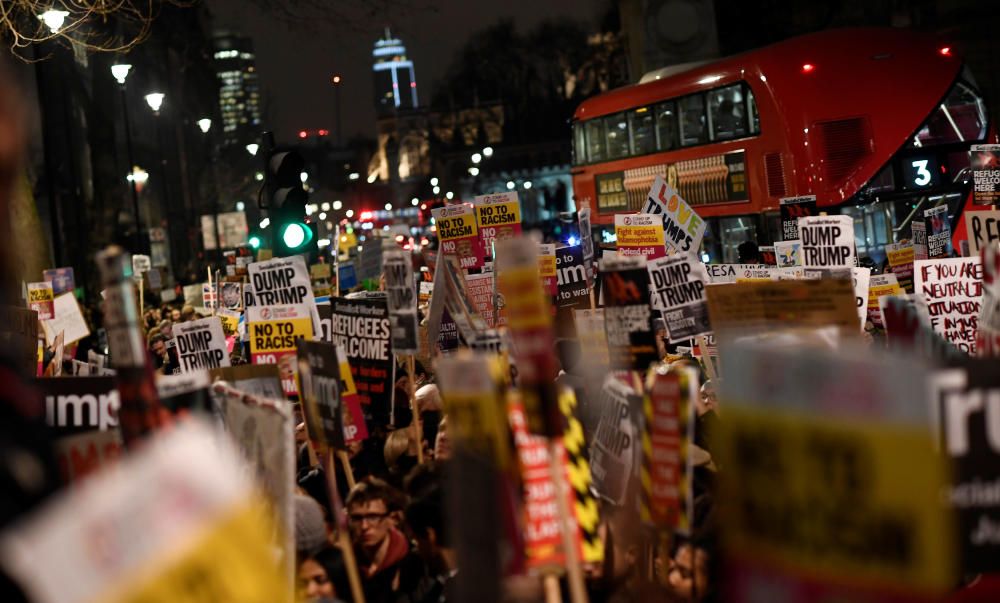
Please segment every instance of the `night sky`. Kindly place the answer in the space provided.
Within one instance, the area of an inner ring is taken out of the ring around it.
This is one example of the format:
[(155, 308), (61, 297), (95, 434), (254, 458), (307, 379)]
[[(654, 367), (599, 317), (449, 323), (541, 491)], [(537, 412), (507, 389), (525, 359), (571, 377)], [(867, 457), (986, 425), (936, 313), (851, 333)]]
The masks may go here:
[(243, 0), (207, 0), (215, 19), (214, 27), (248, 35), (254, 40), (265, 105), (265, 126), (273, 128), (279, 141), (291, 141), (300, 129), (335, 128), (334, 95), (329, 77), (336, 72), (342, 75), (343, 120), (345, 140), (356, 133), (374, 138), (374, 118), (371, 50), (386, 24), (391, 25), (394, 36), (402, 39), (414, 64), (420, 102), (429, 102), (435, 81), (443, 75), (453, 57), (473, 33), (503, 18), (512, 18), (520, 30), (524, 31), (547, 19), (573, 19), (594, 28), (608, 1), (604, 0), (511, 0), (502, 3), (477, 0), (441, 0), (371, 18), (369, 32), (356, 32), (331, 24), (322, 23), (290, 27), (275, 20)]

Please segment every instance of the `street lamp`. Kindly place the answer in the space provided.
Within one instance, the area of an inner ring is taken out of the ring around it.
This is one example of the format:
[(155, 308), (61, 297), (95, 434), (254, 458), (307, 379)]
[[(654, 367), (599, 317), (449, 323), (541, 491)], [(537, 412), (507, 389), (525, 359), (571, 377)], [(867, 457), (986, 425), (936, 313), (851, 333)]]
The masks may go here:
[[(126, 63), (115, 63), (110, 68), (112, 75), (118, 83), (121, 97), (126, 144), (129, 166), (134, 166), (131, 131), (126, 90), (126, 80), (131, 70), (132, 66)], [(142, 253), (140, 217), (138, 197), (138, 182), (134, 177), (129, 180), (133, 205), (133, 214), (135, 230), (135, 253)]]
[(251, 143), (246, 145), (246, 149), (251, 156), (255, 156), (259, 149), (259, 144), (255, 143)]
[(211, 127), (213, 121), (209, 118), (202, 118), (197, 121), (197, 124), (203, 134), (207, 134)]
[(69, 12), (61, 10), (50, 9), (37, 16), (50, 30), (52, 34), (57, 34), (61, 29)]
[(488, 158), (492, 156), (494, 151), (492, 147), (488, 146), (483, 149), (482, 154), (484, 157)]
[(472, 163), (477, 164), (481, 162), (482, 160), (482, 156), (479, 152), (472, 154), (471, 159)]
[(165, 98), (165, 94), (157, 92), (153, 92), (145, 95), (145, 99), (147, 103), (154, 113), (158, 115), (163, 102)]
[(340, 93), (342, 78), (340, 74), (335, 74), (331, 79), (335, 92), (336, 114), (336, 143), (338, 147), (341, 145), (341, 134), (342, 130), (341, 113), (341, 102)]

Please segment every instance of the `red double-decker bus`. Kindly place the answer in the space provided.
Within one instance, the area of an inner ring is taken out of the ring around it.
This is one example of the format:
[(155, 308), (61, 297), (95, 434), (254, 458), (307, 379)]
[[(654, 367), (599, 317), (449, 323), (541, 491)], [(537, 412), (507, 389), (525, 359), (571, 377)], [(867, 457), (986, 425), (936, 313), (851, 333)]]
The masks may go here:
[(779, 198), (815, 194), (820, 211), (854, 216), (858, 255), (882, 263), (886, 244), (910, 238), (910, 223), (928, 208), (946, 203), (956, 239), (964, 239), (963, 209), (971, 203), (970, 144), (997, 141), (975, 80), (950, 47), (929, 36), (905, 30), (868, 28), (835, 30), (806, 35), (715, 62), (669, 68), (647, 74), (640, 83), (590, 98), (579, 106), (574, 117), (574, 195), (578, 208), (590, 206), (594, 224), (606, 235), (616, 213), (639, 211), (656, 174), (664, 176), (708, 223), (701, 256), (711, 262), (736, 262), (738, 245), (748, 239), (764, 245), (780, 239)]

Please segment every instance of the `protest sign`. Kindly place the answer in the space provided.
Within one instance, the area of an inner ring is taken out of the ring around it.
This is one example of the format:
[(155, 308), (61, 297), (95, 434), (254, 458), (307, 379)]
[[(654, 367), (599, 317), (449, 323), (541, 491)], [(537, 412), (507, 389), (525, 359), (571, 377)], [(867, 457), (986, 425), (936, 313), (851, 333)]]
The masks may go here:
[(774, 246), (775, 250), (776, 264), (778, 268), (789, 268), (801, 265), (801, 241), (797, 239), (775, 242)]
[(680, 253), (696, 253), (700, 247), (706, 226), (704, 221), (662, 177), (657, 175), (648, 194), (642, 212), (662, 216), (663, 230), (667, 246)]
[(640, 469), (640, 482), (642, 489), (640, 512), (642, 521), (658, 529), (689, 533), (693, 516), (693, 489), (690, 482), (693, 472), (691, 445), (694, 441), (695, 417), (695, 404), (698, 378), (697, 371), (689, 368), (675, 371), (657, 370), (651, 371), (647, 381), (648, 392), (643, 400), (643, 414), (642, 461)]
[(317, 311), (320, 318), (320, 323), (321, 329), (316, 335), (315, 340), (327, 343), (332, 343), (332, 308), (329, 301), (317, 302)]
[(911, 224), (911, 229), (913, 244), (914, 261), (921, 260), (929, 259), (928, 250), (927, 232), (925, 222), (921, 220), (914, 219)]
[(709, 282), (713, 284), (719, 284), (743, 282), (772, 281), (778, 279), (778, 272), (775, 268), (757, 264), (703, 264)]
[(204, 370), (200, 370), (182, 374), (168, 375), (158, 375), (156, 381), (157, 394), (162, 407), (176, 417), (187, 417), (193, 414), (200, 414), (205, 417), (213, 416), (213, 404), (209, 388), (211, 384), (209, 372)]
[(183, 294), (184, 304), (195, 307), (204, 306), (203, 295), (203, 284), (192, 284), (190, 285), (184, 285), (182, 290)]
[[(369, 236), (363, 246), (361, 251), (356, 270), (356, 278), (363, 284), (367, 281), (378, 279), (381, 272), (382, 251), (385, 246), (395, 243), (385, 239)], [(342, 289), (342, 295), (347, 292)]]
[(350, 371), (365, 413), (369, 416), (378, 415), (379, 419), (387, 423), (392, 402), (395, 364), (391, 344), (391, 327), (385, 298), (356, 299), (332, 298), (331, 302), (332, 312), (332, 339), (334, 344), (343, 348), (350, 366)]
[(332, 275), (332, 265), (328, 263), (318, 263), (309, 266), (310, 275), (313, 291), (315, 297), (329, 297), (332, 293), (332, 287), (331, 283)]
[(518, 378), (529, 431), (552, 438), (563, 434), (564, 418), (559, 414), (557, 395), (554, 383), (558, 370), (553, 352), (555, 345), (550, 299), (542, 288), (538, 272), (538, 249), (525, 236), (497, 242), (495, 250), (497, 261), (497, 290), (503, 296), (507, 319), (507, 326), (518, 371)]
[(215, 283), (206, 282), (202, 284), (202, 306), (210, 310), (213, 310), (217, 308), (217, 292)]
[(55, 316), (55, 309), (53, 288), (51, 282), (38, 282), (36, 283), (27, 283), (28, 303), (28, 307), (38, 313), (38, 320), (52, 320)]
[(895, 243), (886, 245), (886, 251), (887, 257), (891, 270), (896, 276), (902, 289), (908, 293), (913, 293), (913, 274), (914, 248), (912, 244)]
[(319, 333), (320, 329), (318, 314), (307, 267), (303, 256), (293, 256), (284, 258), (276, 258), (265, 261), (251, 263), (248, 268), (254, 303), (261, 306), (284, 305), (304, 305), (312, 320), (313, 332)]
[(853, 217), (845, 215), (838, 216), (818, 216), (799, 218), (799, 232), (801, 243), (802, 265), (808, 267), (850, 267), (855, 265), (855, 246)]
[(995, 536), (1000, 525), (1000, 498), (986, 495), (1000, 479), (1000, 446), (993, 427), (1000, 398), (1000, 382), (994, 361), (963, 359), (950, 368), (936, 370), (932, 378), (932, 400), (942, 451), (952, 462), (952, 480), (947, 491), (947, 500), (957, 512), (959, 537), (963, 571), (970, 574), (1000, 571), (1000, 541)]
[(434, 217), (436, 230), (440, 243), (440, 250), (442, 254), (456, 257), (462, 269), (482, 267), (485, 253), (475, 215), (475, 210), (467, 204), (457, 204), (434, 209), (431, 213)]
[(284, 395), (280, 379), (280, 375), (277, 365), (270, 364), (256, 365), (244, 364), (210, 371), (211, 379), (216, 380), (221, 379), (243, 392), (264, 398), (273, 399), (279, 399)]
[(505, 369), (498, 358), (490, 355), (465, 351), (441, 359), (438, 365), (437, 377), (448, 420), (448, 437), (459, 446), (477, 453), (490, 460), (492, 465), (499, 468), (505, 467), (509, 458), (509, 438), (499, 380)]
[(929, 259), (948, 257), (952, 254), (951, 229), (948, 213), (948, 207), (946, 203), (923, 211), (927, 244), (927, 253)]
[(283, 392), (288, 396), (298, 395), (296, 349), (296, 343), (298, 339), (312, 340), (313, 336), (312, 321), (309, 314), (309, 309), (304, 305), (254, 305), (247, 309), (248, 330), (251, 359), (252, 364), (273, 364), (278, 366)]
[(886, 331), (888, 349), (893, 350), (901, 350), (918, 357), (938, 360), (965, 355), (931, 328), (927, 305), (921, 294), (904, 294), (902, 295), (885, 295), (878, 299), (880, 312)]
[(222, 309), (237, 311), (243, 310), (243, 282), (230, 282), (224, 281), (218, 284), (221, 292), (221, 300), (219, 306)]
[[(1000, 240), (1000, 211), (993, 210), (989, 211), (964, 211), (970, 256), (978, 254), (982, 248), (991, 243)], [(1000, 167), (997, 168), (998, 175), (1000, 175)]]
[(412, 256), (410, 251), (397, 248), (385, 250), (383, 254), (383, 267), (385, 278), (385, 286), (393, 349), (395, 354), (416, 354), (419, 348), (417, 334), (418, 327), (417, 308), (417, 298), (414, 288), (415, 284), (412, 263)]
[(0, 561), (25, 590), (29, 599), (38, 603), (64, 603), (150, 601), (240, 601), (258, 603), (289, 600), (291, 583), (278, 569), (270, 539), (273, 523), (264, 512), (233, 446), (219, 438), (209, 426), (192, 420), (166, 431), (107, 471), (102, 471), (76, 488), (64, 491), (37, 514), (7, 531), (0, 540)]
[(121, 436), (117, 428), (120, 399), (113, 377), (81, 377), (45, 378), (34, 381), (34, 386), (38, 389), (44, 404), (44, 416), (53, 436), (55, 451), (61, 477), (67, 483), (75, 481), (108, 467), (122, 454)]
[(433, 283), (426, 281), (419, 281), (418, 300), (418, 305), (425, 305), (429, 303), (433, 290)]
[(445, 309), (440, 324), (437, 342), (437, 347), (441, 353), (447, 353), (459, 348), (459, 337), (458, 326)]
[(236, 311), (225, 309), (219, 309), (216, 315), (220, 320), (224, 336), (228, 339), (235, 338), (239, 336), (241, 313)]
[(866, 323), (868, 312), (869, 291), (871, 275), (871, 269), (855, 267), (851, 269), (851, 276), (854, 289), (855, 299), (861, 330), (863, 331)]
[(555, 253), (558, 293), (556, 297), (556, 306), (564, 308), (571, 308), (586, 309), (590, 307), (590, 290), (588, 283), (587, 267), (581, 246), (560, 247)]
[(342, 294), (344, 294), (358, 285), (358, 278), (353, 261), (341, 262), (338, 267), (338, 286)]
[(976, 344), (977, 356), (990, 357), (1000, 356), (1000, 245), (994, 243), (983, 248), (980, 255), (983, 268), (983, 289), (982, 308), (977, 323)]
[(841, 328), (844, 333), (857, 333), (858, 315), (853, 286), (849, 281), (837, 279), (816, 280), (788, 280), (720, 285), (707, 288), (709, 312), (713, 328), (717, 333), (728, 330), (744, 330), (782, 325), (787, 326), (824, 326), (833, 325)]
[(629, 490), (632, 486), (632, 475), (639, 445), (635, 426), (639, 424), (637, 417), (633, 416), (633, 409), (640, 407), (638, 395), (630, 386), (621, 381), (618, 373), (609, 373), (603, 384), (598, 405), (601, 410), (598, 425), (592, 439), (590, 450), (591, 468), (595, 488), (600, 495), (620, 505), (624, 503)]
[(72, 292), (68, 292), (56, 297), (54, 303), (54, 318), (49, 320), (41, 321), (44, 331), (46, 342), (51, 345), (56, 335), (60, 332), (64, 333), (64, 345), (70, 345), (90, 335), (90, 329)]
[(489, 328), (468, 298), (461, 271), (455, 258), (447, 256), (440, 256), (434, 275), (434, 289), (428, 313), (427, 323), (428, 341), (437, 341), (444, 310), (447, 309), (450, 318), (456, 323), (460, 336), (467, 341), (474, 339), (477, 333)]
[(583, 207), (578, 211), (578, 215), (580, 238), (580, 244), (585, 265), (589, 266), (593, 260), (594, 256), (593, 240), (591, 222), (591, 212), (589, 207)]
[(62, 268), (48, 269), (43, 271), (43, 280), (51, 282), (54, 295), (60, 295), (67, 292), (73, 292), (75, 288), (75, 284), (74, 271), (72, 267), (64, 267)]
[(605, 309), (604, 315), (608, 346), (612, 367), (622, 369), (644, 370), (657, 359), (657, 352), (652, 329), (652, 314), (649, 302), (649, 277), (645, 260), (640, 257), (626, 258), (602, 258), (600, 265), (600, 272)]
[(970, 160), (974, 185), (973, 192), (974, 205), (996, 205), (1000, 197), (1000, 145), (992, 144), (975, 144), (970, 146)]
[(662, 220), (657, 216), (650, 214), (615, 214), (615, 227), (616, 243), (619, 256), (636, 256), (653, 259), (665, 256), (664, 235)]
[(825, 353), (803, 347), (782, 348), (745, 343), (725, 348), (726, 376), (721, 382), (720, 399), (727, 412), (713, 454), (721, 468), (718, 495), (729, 504), (720, 506), (719, 526), (732, 582), (727, 584), (726, 601), (753, 602), (754, 584), (764, 584), (788, 594), (789, 601), (937, 601), (954, 587), (957, 571), (952, 524), (940, 496), (948, 470), (931, 443), (931, 427), (923, 366), (885, 354), (876, 355), (852, 348), (846, 353)]
[(647, 267), (652, 288), (652, 307), (662, 313), (671, 343), (679, 343), (711, 332), (708, 316), (705, 293), (707, 278), (703, 264), (685, 253), (661, 258), (648, 263)]
[(474, 203), (479, 231), (482, 241), (484, 251), (487, 256), (493, 256), (494, 241), (514, 238), (521, 233), (521, 210), (517, 193), (512, 191), (479, 196), (475, 196)]
[(199, 370), (212, 369), (230, 366), (230, 358), (225, 336), (223, 332), (221, 320), (215, 316), (173, 325), (173, 333), (176, 344), (181, 372), (185, 373)]
[(556, 296), (558, 292), (557, 265), (555, 244), (540, 244), (538, 255), (538, 269), (539, 275), (542, 281), (543, 289), (549, 296)]
[(781, 241), (790, 241), (800, 239), (798, 219), (817, 215), (817, 199), (815, 195), (805, 195), (807, 196), (788, 197), (779, 199), (779, 206), (781, 221)]
[(767, 266), (777, 266), (777, 260), (775, 252), (775, 245), (761, 245), (758, 249), (761, 263)]
[(470, 302), (489, 328), (497, 328), (497, 314), (494, 310), (494, 273), (484, 273), (480, 274), (470, 274), (465, 277), (465, 290)]
[(582, 349), (587, 351), (587, 360), (599, 366), (607, 367), (610, 363), (607, 335), (605, 329), (604, 308), (597, 309), (575, 309), (573, 313), (576, 332)]
[(876, 327), (884, 328), (879, 304), (879, 300), (882, 296), (891, 295), (895, 296), (905, 294), (899, 285), (896, 276), (891, 273), (878, 275), (871, 275), (869, 286), (868, 303), (868, 320), (872, 322)]
[(919, 260), (915, 262), (915, 292), (922, 296), (927, 305), (931, 328), (966, 354), (976, 355), (975, 337), (978, 319), (982, 307), (983, 287), (983, 271), (980, 257), (946, 258), (931, 260)]

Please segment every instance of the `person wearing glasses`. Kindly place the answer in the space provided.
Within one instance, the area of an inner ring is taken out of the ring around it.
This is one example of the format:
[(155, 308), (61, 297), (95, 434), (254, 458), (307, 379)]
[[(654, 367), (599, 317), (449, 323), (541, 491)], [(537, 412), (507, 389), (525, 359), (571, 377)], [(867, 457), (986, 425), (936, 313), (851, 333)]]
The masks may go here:
[(385, 481), (375, 478), (367, 478), (352, 489), (346, 500), (351, 536), (364, 586), (366, 602), (393, 601), (413, 591), (427, 571), (419, 556), (413, 551), (407, 538), (397, 527), (391, 516), (390, 506), (396, 495), (394, 489)]

